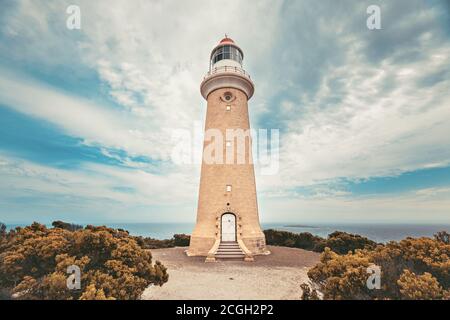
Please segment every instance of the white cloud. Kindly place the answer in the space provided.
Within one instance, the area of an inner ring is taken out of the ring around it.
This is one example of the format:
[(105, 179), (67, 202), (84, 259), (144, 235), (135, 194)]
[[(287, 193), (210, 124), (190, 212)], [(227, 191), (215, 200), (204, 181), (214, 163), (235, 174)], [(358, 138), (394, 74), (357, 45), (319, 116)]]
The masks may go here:
[[(245, 51), (245, 66), (254, 77), (257, 89), (251, 103), (251, 117), (256, 120), (267, 112), (272, 118), (281, 117), (285, 132), (282, 136), (280, 174), (275, 176), (258, 176), (257, 181), (263, 196), (289, 199), (289, 203), (279, 205), (291, 213), (296, 212), (299, 197), (291, 188), (311, 185), (323, 203), (322, 211), (348, 204), (351, 196), (333, 188), (336, 178), (363, 179), (378, 176), (391, 176), (418, 169), (448, 165), (450, 161), (450, 82), (449, 78), (450, 50), (448, 39), (443, 39), (433, 22), (438, 14), (434, 8), (395, 17), (397, 4), (386, 5), (382, 34), (365, 34), (364, 3), (356, 5), (351, 13), (346, 6), (336, 8), (330, 3), (267, 1), (229, 1), (223, 6), (211, 1), (132, 1), (79, 1), (82, 12), (82, 30), (74, 32), (65, 29), (65, 9), (70, 2), (20, 1), (16, 9), (3, 16), (5, 26), (2, 31), (9, 41), (0, 44), (0, 51), (10, 52), (12, 59), (33, 65), (40, 64), (47, 72), (58, 71), (60, 66), (67, 66), (72, 72), (95, 71), (110, 97), (122, 108), (111, 108), (61, 91), (1, 69), (0, 82), (0, 101), (23, 113), (56, 124), (68, 134), (84, 139), (85, 143), (101, 146), (105, 155), (115, 157), (109, 149), (125, 150), (128, 156), (120, 159), (133, 171), (94, 165), (83, 168), (104, 175), (113, 181), (137, 189), (137, 195), (113, 194), (119, 200), (151, 205), (166, 201), (195, 202), (197, 186), (191, 182), (196, 180), (199, 168), (167, 166), (161, 175), (150, 174), (147, 168), (131, 160), (130, 156), (143, 156), (168, 161), (171, 152), (170, 135), (173, 128), (193, 129), (195, 122), (203, 119), (206, 106), (199, 93), (199, 84), (208, 66), (209, 52), (226, 31)], [(67, 176), (67, 180), (85, 183), (83, 190), (97, 179), (82, 174), (79, 178)], [(90, 192), (72, 188), (69, 193), (89, 196)], [(442, 81), (433, 83), (433, 77), (446, 70)], [(110, 191), (97, 190), (99, 195), (112, 198)], [(402, 58), (413, 52), (419, 54), (417, 59)], [(360, 203), (354, 210), (368, 204)], [(328, 208), (326, 198), (332, 199)], [(393, 44), (404, 41), (403, 46)]]
[[(108, 93), (118, 104), (125, 108), (121, 111), (103, 108), (81, 98), (68, 95), (21, 77), (13, 77), (2, 70), (2, 101), (22, 112), (53, 122), (71, 134), (84, 139), (88, 142), (125, 150), (134, 155), (141, 155), (168, 160), (172, 147), (169, 143), (172, 129), (193, 129), (196, 121), (203, 121), (206, 103), (199, 93), (199, 85), (208, 67), (209, 52), (226, 32), (243, 43), (244, 51), (254, 51), (252, 61), (258, 60), (256, 53), (270, 47), (277, 21), (279, 4), (275, 5), (269, 1), (260, 2), (256, 5), (239, 1), (229, 1), (225, 7), (206, 1), (183, 3), (177, 1), (159, 2), (139, 1), (131, 3), (120, 1), (79, 1), (82, 17), (81, 31), (69, 31), (65, 29), (66, 7), (71, 4), (68, 0), (57, 4), (23, 0), (5, 19), (5, 23), (19, 35), (12, 43), (4, 44), (4, 50), (23, 49), (13, 55), (23, 61), (36, 60), (58, 73), (60, 65), (69, 66), (70, 71), (74, 61), (97, 72), (101, 81), (107, 85)], [(37, 20), (41, 27), (36, 30), (31, 27)], [(14, 94), (19, 91), (26, 92), (26, 96)], [(252, 29), (252, 34), (241, 32), (246, 29)], [(263, 21), (259, 18), (264, 14), (268, 19)], [(63, 104), (65, 109), (55, 107)]]
[[(191, 221), (193, 209), (192, 205), (196, 192), (196, 186), (191, 183), (190, 172), (180, 172), (163, 176), (140, 170), (115, 167), (97, 164), (84, 164), (75, 169), (59, 169), (37, 164), (27, 161), (0, 155), (0, 173), (2, 180), (0, 187), (2, 207), (9, 210), (2, 210), (2, 218), (11, 221), (20, 221), (20, 214), (38, 213), (45, 219), (52, 217), (66, 218), (78, 221), (88, 221), (97, 220), (102, 217), (110, 220), (127, 221), (138, 219), (142, 221), (154, 221), (162, 218), (161, 214), (172, 209), (171, 215), (165, 217), (164, 221)], [(46, 199), (44, 206), (39, 206), (39, 199)], [(91, 216), (93, 211), (99, 216)], [(152, 207), (158, 208), (156, 212)], [(18, 206), (16, 210), (11, 209)], [(178, 200), (173, 201), (174, 197)]]
[[(419, 47), (424, 57), (411, 61), (398, 62), (398, 56), (409, 50), (407, 46), (396, 51), (378, 63), (371, 63), (367, 58), (364, 43), (370, 40), (349, 35), (338, 40), (345, 49), (339, 53), (345, 57), (339, 65), (331, 65), (323, 72), (318, 90), (312, 95), (299, 94), (296, 101), (280, 102), (280, 113), (285, 114), (287, 105), (293, 111), (283, 117), (283, 123), (288, 129), (281, 135), (280, 176), (259, 178), (263, 190), (301, 186), (307, 186), (343, 178), (356, 180), (382, 176), (395, 176), (405, 172), (450, 164), (450, 90), (450, 43), (437, 37), (425, 36), (418, 33)], [(444, 71), (444, 78), (428, 86), (423, 84), (424, 79), (430, 79)], [(428, 19), (437, 13), (431, 9), (424, 15)]]
[(398, 223), (448, 223), (448, 208), (450, 208), (450, 193), (448, 188), (435, 188), (432, 190), (426, 189), (398, 194), (390, 194), (365, 197), (330, 196), (320, 197), (293, 197), (288, 201), (284, 198), (264, 198), (261, 204), (262, 209), (259, 215), (264, 222), (276, 222), (301, 221), (305, 223), (359, 223), (393, 222)]
[(166, 142), (170, 136), (170, 128), (148, 126), (141, 118), (125, 112), (99, 105), (89, 100), (67, 94), (45, 85), (13, 74), (7, 70), (1, 69), (0, 82), (0, 99), (2, 103), (30, 116), (38, 118), (59, 126), (66, 133), (83, 139), (85, 143), (123, 150), (132, 155), (138, 155), (156, 159), (168, 159), (172, 146)]

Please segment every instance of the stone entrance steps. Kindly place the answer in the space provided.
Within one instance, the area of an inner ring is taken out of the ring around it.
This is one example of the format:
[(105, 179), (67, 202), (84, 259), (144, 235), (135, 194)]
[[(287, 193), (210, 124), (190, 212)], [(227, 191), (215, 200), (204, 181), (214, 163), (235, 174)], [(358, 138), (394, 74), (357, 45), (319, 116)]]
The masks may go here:
[(237, 242), (221, 242), (218, 249), (215, 254), (215, 258), (223, 260), (224, 259), (236, 259), (243, 260), (245, 257), (244, 253), (239, 246)]

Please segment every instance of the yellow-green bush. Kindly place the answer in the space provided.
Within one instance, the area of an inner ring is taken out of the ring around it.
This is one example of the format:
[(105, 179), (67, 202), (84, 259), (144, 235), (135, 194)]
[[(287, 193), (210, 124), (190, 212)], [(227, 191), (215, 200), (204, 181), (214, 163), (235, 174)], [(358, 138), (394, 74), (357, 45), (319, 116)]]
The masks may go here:
[[(104, 227), (95, 227), (91, 226), (73, 231), (62, 228), (47, 228), (43, 225), (34, 222), (31, 226), (10, 231), (0, 245), (0, 288), (11, 288), (16, 297), (22, 299), (139, 299), (143, 290), (151, 284), (162, 285), (168, 280), (168, 275), (164, 266), (158, 261), (153, 265), (150, 251), (144, 249), (126, 232)], [(71, 265), (77, 265), (81, 270), (81, 290), (69, 290), (66, 284), (67, 276), (67, 267)]]
[(292, 247), (319, 252), (323, 252), (326, 247), (327, 247), (339, 254), (345, 254), (356, 249), (373, 248), (377, 245), (377, 243), (367, 238), (357, 235), (339, 231), (336, 231), (328, 235), (326, 239), (313, 235), (310, 233), (295, 233), (270, 229), (264, 231), (266, 242), (269, 245)]
[[(408, 238), (398, 242), (392, 241), (385, 245), (379, 245), (373, 249), (358, 249), (345, 255), (338, 255), (328, 248), (322, 253), (320, 261), (316, 266), (309, 270), (308, 274), (314, 285), (323, 295), (323, 299), (449, 299), (450, 289), (450, 245), (439, 238), (432, 239), (428, 238)], [(366, 284), (368, 277), (367, 268), (372, 265), (378, 265), (381, 270), (381, 289), (369, 289)]]

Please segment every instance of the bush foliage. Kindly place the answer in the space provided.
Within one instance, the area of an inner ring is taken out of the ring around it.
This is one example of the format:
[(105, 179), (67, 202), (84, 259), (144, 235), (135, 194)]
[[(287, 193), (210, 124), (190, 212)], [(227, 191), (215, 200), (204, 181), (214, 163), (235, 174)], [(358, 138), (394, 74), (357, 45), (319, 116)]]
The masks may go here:
[(167, 239), (161, 240), (148, 237), (134, 237), (139, 244), (144, 248), (147, 249), (170, 248), (178, 246), (178, 247), (182, 247), (189, 246), (190, 236), (185, 234), (175, 234), (172, 239)]
[[(25, 228), (17, 228), (7, 233), (0, 226), (0, 287), (3, 291), (8, 288), (15, 298), (24, 299), (139, 299), (143, 290), (151, 284), (162, 285), (168, 280), (168, 275), (164, 266), (157, 260), (153, 265), (151, 253), (126, 232), (105, 227), (88, 226), (82, 229), (74, 228), (69, 224), (56, 223), (57, 227), (49, 229), (39, 223), (35, 223)], [(67, 267), (76, 264), (81, 270), (81, 290), (68, 290), (67, 285)]]
[[(438, 234), (435, 239), (425, 238), (408, 238), (398, 242), (392, 241), (385, 245), (378, 245), (374, 248), (358, 249), (341, 256), (327, 247), (321, 256), (320, 262), (307, 273), (313, 283), (313, 287), (317, 288), (323, 295), (323, 299), (450, 299), (450, 245), (448, 241), (448, 233), (443, 232)], [(369, 289), (366, 283), (369, 276), (367, 268), (372, 265), (378, 265), (381, 270), (381, 289)], [(311, 290), (304, 292), (304, 298), (308, 300)]]
[(161, 240), (148, 237), (136, 236), (134, 237), (133, 237), (136, 241), (142, 248), (149, 249), (170, 248), (175, 247), (173, 239), (167, 239)]
[(189, 246), (190, 240), (190, 236), (185, 234), (176, 234), (173, 236), (173, 240), (174, 246), (183, 247)]
[(0, 239), (3, 239), (5, 237), (6, 233), (6, 225), (0, 222)]
[(54, 221), (51, 225), (55, 228), (59, 228), (71, 231), (75, 231), (78, 230), (83, 229), (83, 226), (81, 225), (74, 224), (68, 223), (61, 221)]
[(323, 252), (326, 247), (337, 253), (342, 254), (358, 249), (371, 248), (376, 247), (377, 243), (367, 238), (361, 236), (338, 231), (329, 234), (327, 239), (322, 238), (311, 234), (312, 233), (295, 233), (270, 229), (269, 230), (263, 230), (266, 237), (266, 243), (270, 245), (292, 247), (315, 251), (316, 252)]

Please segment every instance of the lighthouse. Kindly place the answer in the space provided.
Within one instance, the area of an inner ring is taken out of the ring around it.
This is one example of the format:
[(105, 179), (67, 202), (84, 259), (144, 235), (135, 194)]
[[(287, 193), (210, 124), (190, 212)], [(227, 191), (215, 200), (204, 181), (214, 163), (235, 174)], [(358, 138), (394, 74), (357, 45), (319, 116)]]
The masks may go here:
[(218, 259), (240, 259), (253, 262), (255, 255), (268, 254), (263, 233), (260, 226), (252, 151), (248, 106), (248, 102), (253, 95), (255, 86), (250, 76), (243, 68), (244, 55), (242, 49), (230, 38), (226, 36), (211, 52), (209, 70), (200, 85), (200, 90), (207, 103), (204, 140), (196, 225), (191, 237), (190, 244), (187, 254), (191, 256), (206, 256), (206, 262), (212, 262)]

